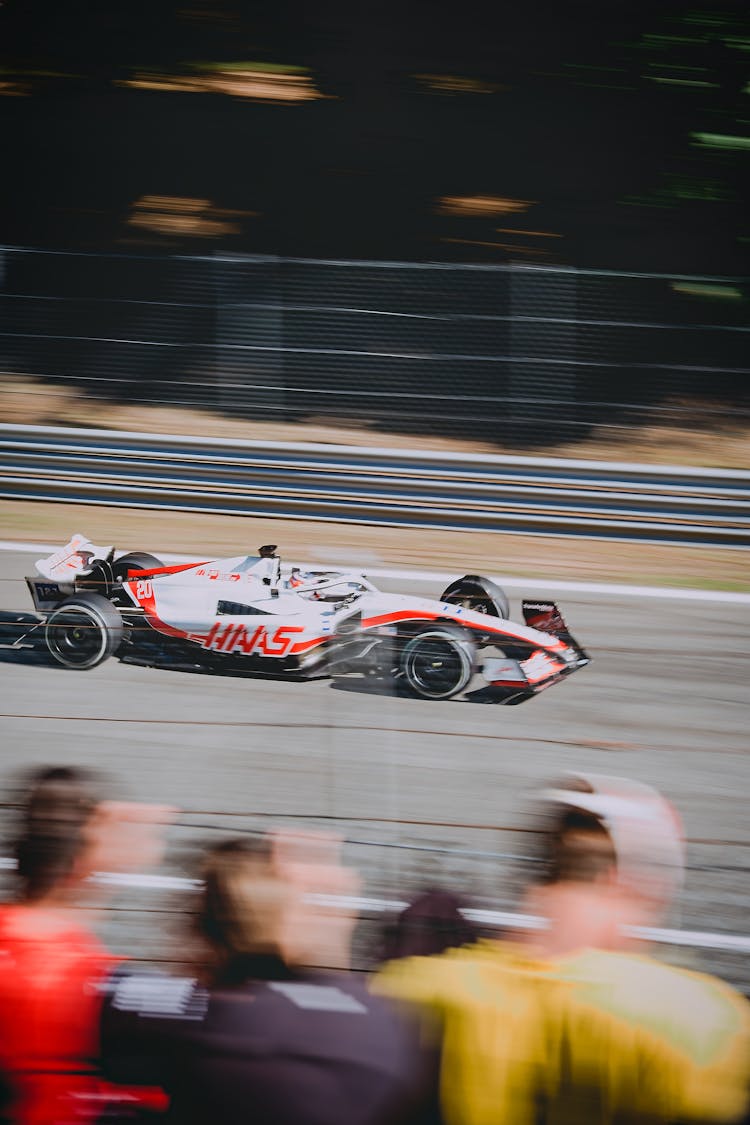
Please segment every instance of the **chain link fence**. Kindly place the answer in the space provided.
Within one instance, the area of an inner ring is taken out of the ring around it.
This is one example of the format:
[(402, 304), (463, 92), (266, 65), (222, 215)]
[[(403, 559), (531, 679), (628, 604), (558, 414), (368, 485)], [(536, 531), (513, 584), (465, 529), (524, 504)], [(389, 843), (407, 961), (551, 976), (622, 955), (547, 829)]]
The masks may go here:
[(286, 421), (313, 419), (389, 430), (483, 439), (518, 445), (580, 441), (596, 426), (621, 431), (648, 421), (700, 428), (750, 417), (747, 374), (748, 287), (738, 280), (620, 273), (522, 265), (493, 266), (309, 260), (220, 255), (158, 257), (5, 249), (0, 252), (0, 359), (4, 371), (76, 388), (110, 400), (198, 408), (230, 416)]

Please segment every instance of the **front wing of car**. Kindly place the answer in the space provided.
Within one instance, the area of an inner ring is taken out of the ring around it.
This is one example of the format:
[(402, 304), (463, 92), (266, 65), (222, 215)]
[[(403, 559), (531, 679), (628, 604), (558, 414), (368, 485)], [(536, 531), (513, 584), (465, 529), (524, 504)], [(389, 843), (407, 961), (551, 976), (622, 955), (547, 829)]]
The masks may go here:
[(482, 676), (491, 687), (502, 690), (510, 696), (528, 698), (536, 694), (589, 663), (589, 657), (576, 646), (567, 649), (562, 656), (553, 655), (540, 649), (533, 652), (526, 659), (512, 659), (504, 657), (487, 659), (482, 666)]

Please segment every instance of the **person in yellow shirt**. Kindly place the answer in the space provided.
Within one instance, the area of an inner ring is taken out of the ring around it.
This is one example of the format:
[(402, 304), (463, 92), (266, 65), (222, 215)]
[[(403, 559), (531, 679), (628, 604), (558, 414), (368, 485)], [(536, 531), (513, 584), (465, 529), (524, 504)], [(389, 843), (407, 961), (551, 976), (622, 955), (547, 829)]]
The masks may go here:
[(483, 941), (435, 956), (396, 960), (385, 967), (373, 981), (375, 991), (421, 1006), (426, 1029), (440, 1038), (441, 1052), (440, 1098), (446, 1125), (638, 1125), (739, 1122), (747, 1110), (750, 1081), (750, 1004), (714, 977), (673, 967), (635, 950), (627, 932), (633, 925), (653, 924), (680, 884), (683, 867), (683, 845), (678, 821), (671, 807), (653, 788), (617, 778), (575, 777), (544, 795), (551, 820), (546, 847), (545, 880), (528, 891), (523, 910), (545, 919), (543, 927), (513, 941)]

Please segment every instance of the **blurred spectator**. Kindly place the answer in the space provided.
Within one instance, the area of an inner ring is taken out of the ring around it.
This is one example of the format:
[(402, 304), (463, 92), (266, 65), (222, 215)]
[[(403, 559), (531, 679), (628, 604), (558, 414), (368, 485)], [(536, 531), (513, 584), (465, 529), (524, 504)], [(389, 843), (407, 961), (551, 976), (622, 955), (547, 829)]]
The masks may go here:
[(435, 957), (394, 961), (375, 980), (375, 991), (415, 1002), (442, 1043), (441, 1100), (446, 1125), (585, 1123), (735, 1122), (741, 1120), (747, 1103), (750, 1062), (750, 1006), (727, 986), (712, 977), (674, 968), (632, 950), (627, 927), (656, 920), (682, 878), (682, 843), (674, 811), (652, 788), (618, 779), (591, 777), (574, 779), (544, 795), (551, 822), (546, 838), (546, 872), (543, 884), (531, 889), (523, 908), (543, 916), (547, 925), (515, 942), (484, 942)]
[[(137, 1100), (125, 1091), (117, 1091), (100, 1079), (91, 1061), (98, 1055), (98, 1025), (100, 1002), (94, 985), (106, 976), (116, 961), (82, 923), (83, 890), (93, 872), (138, 869), (158, 859), (161, 847), (158, 823), (164, 820), (164, 808), (104, 800), (101, 781), (88, 772), (71, 768), (47, 768), (31, 777), (15, 848), (19, 889), (16, 903), (0, 906), (0, 1100), (0, 1119), (19, 1125), (69, 1125), (97, 1119), (106, 1107), (134, 1108)], [(141, 1104), (164, 1104), (163, 1097), (140, 1098)], [(91, 904), (91, 884), (86, 887), (87, 904)]]
[(433, 1120), (424, 1094), (430, 1089), (429, 1060), (420, 1048), (414, 1027), (351, 975), (301, 968), (312, 958), (338, 961), (347, 954), (353, 915), (338, 909), (332, 897), (352, 889), (350, 875), (338, 862), (331, 839), (282, 833), (262, 840), (232, 840), (210, 851), (205, 866), (200, 928), (211, 949), (206, 984), (154, 974), (116, 973), (108, 986), (102, 1021), (104, 1071), (116, 1081), (158, 1083), (172, 1095), (170, 1119), (185, 1125), (213, 1122), (230, 1125), (382, 1125)]
[(387, 961), (405, 957), (435, 955), (450, 949), (475, 942), (479, 931), (461, 914), (462, 900), (446, 890), (432, 889), (419, 896), (402, 911), (397, 920), (386, 928), (384, 939), (383, 960)]

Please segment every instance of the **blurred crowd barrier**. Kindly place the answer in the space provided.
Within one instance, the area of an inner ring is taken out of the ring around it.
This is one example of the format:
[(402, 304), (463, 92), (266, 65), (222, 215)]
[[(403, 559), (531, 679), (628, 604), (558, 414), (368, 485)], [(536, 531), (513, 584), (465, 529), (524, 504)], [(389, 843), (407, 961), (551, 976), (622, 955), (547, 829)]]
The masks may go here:
[[(747, 293), (736, 279), (639, 274), (515, 264), (498, 266), (362, 261), (328, 261), (223, 255), (158, 257), (34, 250), (0, 249), (0, 363), (5, 372), (42, 381), (63, 399), (71, 389), (104, 399), (218, 412), (228, 417), (288, 421), (324, 421), (524, 445), (565, 444), (596, 434), (618, 437), (643, 424), (699, 429), (739, 423), (750, 416), (747, 388)], [(54, 400), (44, 419), (54, 421)]]
[[(194, 909), (196, 856), (229, 835), (258, 840), (277, 822), (294, 832), (334, 832), (341, 836), (344, 861), (361, 875), (361, 887), (346, 899), (359, 916), (352, 949), (352, 968), (368, 973), (376, 963), (391, 920), (426, 888), (461, 888), (467, 920), (488, 936), (534, 927), (535, 920), (517, 910), (523, 886), (539, 867), (540, 833), (538, 827), (479, 824), (457, 826), (399, 820), (352, 823), (340, 818), (317, 819), (313, 816), (215, 813), (182, 810), (168, 828), (169, 848), (161, 869), (155, 873), (100, 872), (94, 882), (116, 896), (116, 905), (105, 911), (99, 921), (110, 948), (150, 966), (178, 966), (188, 960), (183, 943), (186, 920)], [(644, 928), (641, 934), (669, 962), (716, 973), (750, 996), (749, 941), (746, 922), (748, 883), (747, 844), (724, 837), (716, 840), (689, 839), (684, 883), (663, 926)], [(17, 805), (0, 801), (0, 885), (0, 900), (11, 896), (17, 866), (7, 846)]]

